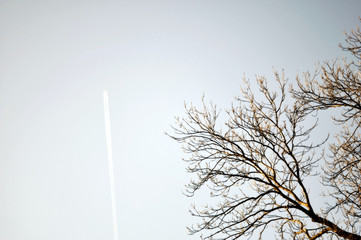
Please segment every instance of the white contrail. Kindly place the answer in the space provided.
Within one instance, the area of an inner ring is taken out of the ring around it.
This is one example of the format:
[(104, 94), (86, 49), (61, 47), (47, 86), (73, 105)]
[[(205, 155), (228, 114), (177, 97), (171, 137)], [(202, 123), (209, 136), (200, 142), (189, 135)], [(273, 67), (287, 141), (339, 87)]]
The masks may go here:
[(106, 132), (106, 141), (108, 154), (109, 172), (110, 182), (111, 192), (112, 210), (113, 218), (113, 222), (114, 240), (118, 240), (117, 220), (116, 207), (115, 190), (114, 171), (113, 167), (112, 150), (111, 132), (110, 125), (109, 103), (108, 98), (108, 94), (106, 90), (103, 91), (104, 105), (105, 124)]

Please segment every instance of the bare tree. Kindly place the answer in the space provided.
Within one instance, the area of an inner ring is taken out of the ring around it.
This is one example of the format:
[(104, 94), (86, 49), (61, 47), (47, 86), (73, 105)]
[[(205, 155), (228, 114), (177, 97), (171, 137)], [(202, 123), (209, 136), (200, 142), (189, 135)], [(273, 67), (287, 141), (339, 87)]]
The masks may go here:
[[(287, 91), (287, 82), (283, 74), (274, 73), (278, 86), (278, 91), (271, 91), (265, 78), (257, 76), (257, 83), (264, 99), (256, 98), (248, 81), (244, 80), (241, 97), (237, 98), (230, 110), (226, 111), (228, 119), (222, 129), (217, 121), (220, 113), (214, 104), (204, 104), (202, 109), (186, 105), (186, 117), (177, 119), (177, 124), (174, 128), (175, 134), (171, 137), (182, 143), (187, 156), (185, 160), (188, 164), (187, 170), (197, 176), (187, 186), (187, 194), (191, 196), (202, 187), (209, 187), (212, 196), (218, 200), (218, 204), (204, 207), (200, 209), (193, 207), (191, 214), (201, 218), (201, 222), (189, 229), (190, 233), (206, 233), (203, 239), (238, 239), (242, 237), (250, 237), (256, 233), (261, 240), (266, 229), (271, 226), (275, 228), (280, 239), (361, 239), (361, 160), (361, 137), (360, 133), (361, 115), (361, 33), (359, 29), (346, 36), (347, 46), (342, 48), (351, 53), (356, 60), (347, 64), (346, 60), (323, 64), (320, 74), (307, 74), (302, 78), (297, 79), (298, 87)], [(336, 124), (342, 124), (342, 129), (330, 146), (330, 154), (323, 154), (323, 145), (328, 139), (313, 143), (312, 134), (317, 124), (316, 112), (339, 107), (342, 111), (339, 117), (334, 118)], [(325, 197), (335, 199), (322, 209), (314, 209), (308, 189), (304, 180), (313, 176), (320, 177), (325, 188)], [(321, 177), (317, 172), (319, 163), (323, 167)]]

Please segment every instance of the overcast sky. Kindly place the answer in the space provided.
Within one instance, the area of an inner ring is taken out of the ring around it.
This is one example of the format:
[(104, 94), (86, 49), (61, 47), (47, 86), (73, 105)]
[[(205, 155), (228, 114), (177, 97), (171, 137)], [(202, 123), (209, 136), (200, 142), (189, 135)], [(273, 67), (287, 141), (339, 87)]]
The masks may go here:
[(279, 1), (177, 0), (171, 1), (149, 0), (87, 0), (58, 1), (46, 0), (0, 0), (0, 240), (113, 240), (110, 190), (105, 135), (102, 92), (106, 88), (109, 93), (110, 115), (112, 128), (119, 239), (130, 240), (156, 239), (161, 240), (199, 239), (188, 235), (185, 226), (198, 222), (187, 213), (191, 202), (207, 202), (209, 198), (201, 195), (191, 200), (181, 194), (191, 176), (185, 172), (185, 163), (181, 161), (183, 154), (179, 145), (163, 134), (169, 130), (175, 115), (182, 116), (184, 101), (197, 104), (203, 94), (223, 107), (228, 107), (238, 93), (243, 74), (253, 81), (255, 74), (266, 75), (272, 85), (272, 67), (279, 71), (284, 70), (291, 82), (297, 73), (314, 69), (315, 63), (340, 56), (343, 52), (337, 47), (344, 37), (342, 33), (358, 25), (361, 2), (356, 0), (334, 1)]

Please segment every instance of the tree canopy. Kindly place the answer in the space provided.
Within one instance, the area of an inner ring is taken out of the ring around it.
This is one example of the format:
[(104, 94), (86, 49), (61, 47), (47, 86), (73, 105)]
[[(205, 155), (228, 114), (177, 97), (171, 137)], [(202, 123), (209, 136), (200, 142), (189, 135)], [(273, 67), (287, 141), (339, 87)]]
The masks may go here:
[[(273, 227), (279, 239), (361, 239), (361, 134), (360, 130), (361, 120), (361, 32), (358, 28), (346, 35), (346, 45), (341, 45), (342, 49), (351, 54), (351, 60), (341, 59), (324, 63), (315, 74), (307, 73), (296, 79), (297, 85), (289, 88), (283, 72), (274, 74), (278, 87), (277, 91), (270, 90), (265, 77), (257, 77), (258, 89), (264, 98), (256, 97), (249, 81), (245, 79), (241, 89), (241, 95), (235, 101), (230, 109), (226, 111), (228, 120), (219, 125), (219, 112), (215, 104), (207, 104), (203, 101), (202, 108), (186, 105), (186, 116), (178, 119), (174, 127), (175, 132), (171, 137), (182, 144), (186, 154), (187, 170), (196, 176), (186, 187), (188, 196), (192, 196), (201, 188), (208, 187), (218, 203), (199, 208), (194, 207), (190, 212), (201, 219), (198, 224), (189, 228), (191, 234), (202, 233), (204, 239), (237, 239), (244, 237), (258, 236), (261, 240), (266, 229)], [(335, 108), (339, 110), (332, 120), (342, 129), (336, 134), (321, 140), (312, 135), (317, 125), (317, 113)], [(315, 208), (306, 180), (317, 176), (324, 187), (323, 196), (327, 201), (327, 205)]]

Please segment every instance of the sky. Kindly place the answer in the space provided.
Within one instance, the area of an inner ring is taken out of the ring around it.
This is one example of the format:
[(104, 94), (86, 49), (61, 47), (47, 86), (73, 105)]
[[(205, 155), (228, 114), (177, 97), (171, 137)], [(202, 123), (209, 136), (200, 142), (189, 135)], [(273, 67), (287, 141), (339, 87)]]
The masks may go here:
[[(174, 123), (174, 116), (184, 116), (184, 102), (199, 104), (203, 94), (222, 108), (230, 107), (232, 100), (238, 96), (243, 74), (253, 82), (256, 75), (265, 75), (272, 86), (272, 71), (283, 71), (292, 82), (297, 74), (314, 69), (315, 64), (344, 54), (337, 45), (343, 42), (343, 32), (359, 25), (361, 2), (354, 0), (307, 1), (179, 0), (132, 0), (71, 0), (58, 1), (48, 0), (0, 0), (0, 240), (80, 240), (113, 239), (111, 202), (103, 106), (103, 90), (108, 90), (112, 139), (119, 240), (168, 239), (179, 240), (200, 238), (187, 235), (186, 227), (198, 221), (187, 212), (192, 202), (207, 203), (210, 197), (203, 195), (188, 198), (183, 195), (184, 185), (192, 178), (185, 170), (181, 146), (163, 133), (171, 131), (170, 125)], [(271, 233), (269, 239), (275, 238)]]

